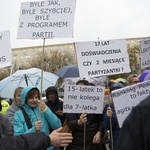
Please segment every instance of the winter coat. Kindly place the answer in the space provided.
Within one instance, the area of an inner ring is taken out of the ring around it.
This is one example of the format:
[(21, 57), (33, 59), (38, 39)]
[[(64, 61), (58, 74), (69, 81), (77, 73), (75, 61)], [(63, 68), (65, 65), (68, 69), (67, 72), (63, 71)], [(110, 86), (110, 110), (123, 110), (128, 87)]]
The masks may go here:
[(0, 150), (46, 150), (50, 145), (50, 140), (49, 136), (48, 136), (45, 134), (41, 132), (39, 132), (35, 134), (35, 133), (24, 134), (20, 136), (14, 136), (9, 138), (7, 137), (1, 137), (0, 135)]
[(9, 136), (13, 136), (13, 128), (11, 123), (7, 117), (5, 115), (1, 114), (0, 115), (0, 134), (2, 137)]
[(150, 150), (150, 118), (149, 120), (150, 112), (150, 96), (149, 96), (138, 105), (134, 108), (133, 108), (131, 112), (124, 122), (122, 126), (121, 131), (119, 136), (117, 150)]
[[(48, 135), (49, 135), (51, 131), (50, 132), (51, 128), (53, 130), (57, 129), (62, 126), (60, 119), (47, 107), (46, 111), (42, 112), (37, 106), (33, 108), (30, 107), (25, 101), (26, 96), (29, 91), (36, 87), (28, 87), (24, 89), (23, 89), (21, 93), (21, 98), (22, 106), (26, 112), (30, 119), (31, 125), (32, 123), (32, 128), (28, 129), (27, 125), (25, 121), (25, 119), (23, 115), (22, 110), (17, 111), (14, 116), (13, 124), (14, 130), (14, 135), (20, 135), (22, 134), (36, 132), (35, 127), (35, 123), (38, 119), (40, 113), (40, 119), (42, 123), (42, 127), (40, 131), (46, 133)], [(48, 149), (48, 150), (52, 149), (52, 147)]]
[(11, 122), (13, 122), (14, 115), (16, 111), (20, 110), (19, 106), (17, 106), (16, 102), (14, 101), (16, 100), (14, 100), (10, 107), (7, 109), (6, 114), (6, 115)]
[[(66, 116), (68, 123), (69, 126), (72, 130), (72, 134), (73, 138), (72, 143), (65, 149), (68, 150), (83, 150), (84, 140), (84, 124), (80, 126), (79, 126), (77, 122), (80, 117), (81, 114), (66, 114)], [(92, 144), (93, 139), (97, 132), (102, 130), (102, 116), (97, 114), (87, 114), (86, 131), (86, 150), (100, 150), (100, 144)]]
[[(118, 122), (117, 117), (115, 112), (113, 103), (111, 103), (110, 106), (113, 112), (113, 116), (111, 118), (112, 128), (113, 142), (113, 150), (116, 150), (116, 146), (118, 141), (118, 139), (120, 132), (120, 128)], [(110, 130), (110, 119), (107, 115), (106, 112), (108, 107), (109, 107), (108, 103), (104, 108), (103, 115), (104, 124), (104, 128), (107, 130)], [(112, 148), (111, 149), (112, 145), (111, 140), (112, 142), (111, 137), (111, 133), (110, 135), (110, 139), (109, 146), (111, 150)]]
[[(62, 123), (62, 125), (65, 119), (65, 114), (63, 114), (63, 116), (60, 115), (55, 112), (58, 110), (63, 110), (63, 101), (61, 100), (59, 100), (57, 89), (53, 86), (51, 87), (49, 87), (46, 91), (46, 96), (47, 100), (46, 104), (51, 110), (56, 116), (57, 114), (57, 116), (61, 121)], [(54, 91), (56, 93), (56, 97), (57, 97), (54, 101), (48, 100), (48, 92), (51, 92), (49, 91)]]

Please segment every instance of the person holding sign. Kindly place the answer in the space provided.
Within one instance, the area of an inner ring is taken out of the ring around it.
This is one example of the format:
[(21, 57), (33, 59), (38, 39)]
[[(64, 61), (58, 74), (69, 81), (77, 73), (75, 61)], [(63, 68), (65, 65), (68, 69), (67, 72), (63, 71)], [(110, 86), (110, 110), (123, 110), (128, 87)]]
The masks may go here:
[(150, 118), (149, 120), (150, 112), (150, 96), (148, 96), (148, 97), (135, 107), (134, 107), (129, 115), (125, 120), (124, 122), (119, 136), (117, 150), (150, 150), (150, 129), (149, 131), (150, 125)]
[[(111, 104), (106, 104), (104, 108), (103, 115), (104, 122), (104, 126), (106, 130), (110, 130), (110, 133), (113, 133), (111, 134), (113, 135), (110, 134), (110, 138), (109, 146), (111, 150), (116, 150), (117, 140), (118, 142), (118, 137), (120, 132), (120, 128), (118, 123), (117, 118), (114, 107), (113, 103), (109, 103)], [(124, 87), (124, 85), (118, 82), (119, 83), (111, 83), (110, 86), (110, 92), (114, 90), (116, 90)]]
[[(66, 146), (66, 150), (83, 150), (84, 148), (87, 150), (101, 150), (100, 147), (100, 143), (102, 131), (102, 115), (100, 114), (88, 114), (85, 112), (84, 112), (80, 114), (76, 113), (66, 114), (66, 116), (68, 124), (72, 131), (72, 135), (73, 137), (72, 144), (71, 142), (67, 148)], [(77, 81), (76, 85), (85, 86), (89, 86), (89, 82), (86, 80), (80, 80), (78, 81)], [(85, 130), (84, 126), (86, 122), (86, 128)]]
[[(60, 119), (48, 108), (44, 102), (45, 101), (39, 100), (40, 93), (37, 87), (27, 87), (22, 90), (21, 94), (22, 110), (17, 111), (14, 116), (13, 125), (14, 131), (14, 135), (19, 135), (27, 133), (40, 132), (40, 131), (46, 133), (48, 136), (50, 133), (50, 129), (55, 130), (61, 127), (62, 125)], [(50, 147), (46, 150), (52, 150), (53, 148), (54, 147)]]

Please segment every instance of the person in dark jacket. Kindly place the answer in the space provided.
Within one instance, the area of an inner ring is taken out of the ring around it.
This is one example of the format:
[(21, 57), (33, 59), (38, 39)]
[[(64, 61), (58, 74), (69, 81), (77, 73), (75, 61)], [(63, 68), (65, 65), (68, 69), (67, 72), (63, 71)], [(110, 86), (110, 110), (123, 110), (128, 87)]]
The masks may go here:
[[(72, 131), (73, 138), (73, 142), (68, 145), (70, 146), (66, 147), (66, 150), (83, 150), (84, 148), (84, 144), (85, 144), (85, 149), (88, 150), (100, 150), (100, 143), (102, 131), (102, 125), (101, 127), (102, 121), (102, 115), (98, 114), (89, 114), (82, 112), (84, 113), (76, 113), (66, 114), (66, 116), (68, 124)], [(76, 84), (76, 85), (80, 85), (89, 86), (89, 82), (86, 80), (79, 80)], [(86, 130), (84, 130), (84, 125), (86, 122)], [(86, 135), (86, 137), (84, 140), (84, 134)], [(85, 139), (85, 143), (84, 142), (84, 141)]]
[(135, 107), (134, 107), (129, 115), (125, 120), (122, 126), (122, 128), (119, 136), (117, 150), (150, 150), (150, 129), (149, 131), (150, 125), (150, 118), (149, 120), (150, 112), (150, 96), (148, 96), (148, 97)]
[(47, 101), (46, 104), (57, 117), (61, 120), (62, 124), (64, 123), (65, 118), (65, 114), (63, 114), (63, 101), (59, 99), (58, 94), (58, 93), (57, 89), (53, 86), (49, 87), (46, 89), (46, 97)]
[(59, 128), (59, 129), (53, 131), (50, 135), (46, 135), (46, 134), (42, 132), (38, 132), (34, 133), (23, 134), (19, 136), (14, 136), (9, 138), (7, 137), (1, 137), (1, 134), (0, 137), (0, 150), (45, 150), (49, 147), (51, 146), (58, 147), (62, 146), (63, 147), (67, 146), (68, 144), (72, 142), (72, 135), (69, 133), (60, 133), (62, 129), (63, 128)]
[[(104, 127), (105, 129), (110, 131), (110, 135), (109, 148), (112, 150), (116, 150), (116, 147), (118, 139), (120, 133), (120, 129), (117, 118), (115, 111), (113, 102), (110, 103), (105, 105), (103, 112)], [(114, 90), (116, 90), (124, 87), (124, 85), (120, 83), (111, 83), (110, 86), (110, 92)]]
[[(13, 129), (12, 125), (7, 116), (6, 116), (2, 114), (0, 114), (0, 134), (2, 137), (13, 136)], [(2, 109), (1, 100), (0, 103), (0, 112)]]

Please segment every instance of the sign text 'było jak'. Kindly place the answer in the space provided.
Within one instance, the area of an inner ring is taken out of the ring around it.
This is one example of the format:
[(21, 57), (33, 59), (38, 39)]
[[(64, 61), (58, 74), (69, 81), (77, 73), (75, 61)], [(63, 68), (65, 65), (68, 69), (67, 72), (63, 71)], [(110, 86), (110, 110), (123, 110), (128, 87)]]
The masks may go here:
[(62, 0), (64, 1), (58, 0), (47, 0), (49, 1), (29, 2), (25, 2), (21, 4), (21, 7), (19, 21), (19, 25), (17, 38), (26, 39), (40, 39), (47, 38), (51, 39), (56, 38), (68, 38), (73, 36), (73, 30), (74, 16), (75, 10), (76, 0), (71, 0), (73, 1), (67, 0)]
[(85, 112), (85, 111), (90, 113), (94, 113), (95, 111), (100, 113), (101, 101), (103, 104), (103, 98), (101, 98), (102, 93), (104, 93), (104, 87), (98, 86), (97, 87), (93, 86), (83, 86), (73, 85), (75, 86), (67, 85), (69, 86), (65, 87), (64, 102), (64, 107), (63, 107), (65, 111), (70, 112)]

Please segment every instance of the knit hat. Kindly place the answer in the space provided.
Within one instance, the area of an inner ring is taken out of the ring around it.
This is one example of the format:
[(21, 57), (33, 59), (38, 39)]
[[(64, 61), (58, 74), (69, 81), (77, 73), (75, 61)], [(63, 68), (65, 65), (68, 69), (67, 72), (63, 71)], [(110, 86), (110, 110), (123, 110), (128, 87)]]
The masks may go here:
[(51, 91), (55, 92), (57, 96), (58, 99), (58, 92), (56, 87), (55, 86), (51, 86), (47, 88), (45, 92), (46, 92), (46, 97), (48, 100), (48, 93)]
[(124, 85), (118, 82), (116, 83), (112, 83), (110, 86), (110, 92), (116, 89), (119, 89), (124, 87)]

